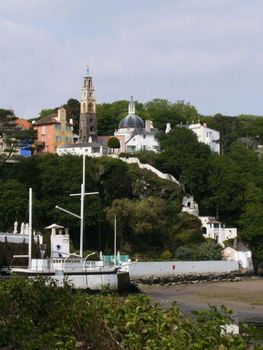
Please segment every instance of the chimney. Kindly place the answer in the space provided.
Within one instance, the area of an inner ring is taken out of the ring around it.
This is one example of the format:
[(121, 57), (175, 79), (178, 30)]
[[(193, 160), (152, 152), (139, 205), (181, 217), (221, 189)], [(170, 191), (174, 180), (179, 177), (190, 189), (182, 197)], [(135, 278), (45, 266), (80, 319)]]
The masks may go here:
[(151, 120), (146, 120), (145, 123), (145, 129), (146, 131), (150, 131), (153, 127), (153, 124)]
[(62, 106), (60, 109), (59, 107), (57, 114), (57, 118), (59, 122), (67, 120), (66, 119), (66, 111)]

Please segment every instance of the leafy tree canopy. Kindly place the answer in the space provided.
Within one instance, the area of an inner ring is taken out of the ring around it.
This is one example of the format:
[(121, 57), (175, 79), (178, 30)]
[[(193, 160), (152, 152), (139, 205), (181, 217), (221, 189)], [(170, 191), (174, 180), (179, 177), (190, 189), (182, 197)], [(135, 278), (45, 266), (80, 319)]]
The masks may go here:
[(120, 143), (119, 139), (115, 137), (111, 137), (108, 141), (108, 147), (111, 148), (115, 149), (120, 148)]
[(30, 147), (31, 144), (35, 141), (36, 137), (36, 133), (31, 127), (29, 130), (25, 129), (21, 129), (21, 127), (15, 123), (18, 118), (14, 114), (14, 112), (10, 110), (0, 109), (0, 140), (3, 145), (3, 151), (0, 155), (0, 166), (4, 164), (8, 160), (16, 153), (17, 153), (18, 147), (22, 145)]

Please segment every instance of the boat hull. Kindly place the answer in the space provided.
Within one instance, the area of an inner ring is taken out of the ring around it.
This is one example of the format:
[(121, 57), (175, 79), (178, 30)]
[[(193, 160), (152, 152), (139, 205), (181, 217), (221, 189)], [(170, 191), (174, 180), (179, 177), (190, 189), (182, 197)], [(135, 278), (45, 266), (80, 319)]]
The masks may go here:
[(34, 271), (26, 269), (21, 269), (17, 268), (12, 270), (12, 273), (16, 275), (16, 276), (29, 277), (33, 278), (34, 277), (42, 276), (51, 278), (55, 280), (60, 284), (63, 285), (64, 280), (66, 280), (73, 285), (74, 288), (79, 289), (101, 290), (105, 288), (115, 291), (128, 291), (130, 288), (130, 277), (128, 272), (124, 271), (120, 271), (119, 269), (100, 271), (94, 271), (66, 272), (62, 271), (50, 272), (44, 272)]

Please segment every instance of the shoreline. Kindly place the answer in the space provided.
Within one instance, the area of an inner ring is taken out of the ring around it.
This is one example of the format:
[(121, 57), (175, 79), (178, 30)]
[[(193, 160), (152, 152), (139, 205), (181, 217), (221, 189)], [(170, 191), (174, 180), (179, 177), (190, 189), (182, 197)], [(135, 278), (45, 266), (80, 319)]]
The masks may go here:
[(140, 290), (150, 296), (152, 301), (158, 303), (163, 307), (166, 308), (170, 306), (172, 302), (176, 302), (180, 310), (187, 315), (191, 315), (192, 310), (202, 310), (209, 309), (209, 304), (219, 306), (224, 305), (233, 310), (233, 318), (237, 323), (244, 322), (256, 325), (263, 326), (263, 278), (258, 277), (244, 278), (240, 281), (231, 282), (219, 281), (191, 284), (165, 285), (150, 285), (140, 284), (139, 286)]

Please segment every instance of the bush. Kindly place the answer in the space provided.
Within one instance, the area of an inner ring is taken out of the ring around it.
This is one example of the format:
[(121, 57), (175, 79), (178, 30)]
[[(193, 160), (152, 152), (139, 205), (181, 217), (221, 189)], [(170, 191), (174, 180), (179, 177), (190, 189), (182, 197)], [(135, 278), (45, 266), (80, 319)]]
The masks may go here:
[(160, 259), (163, 260), (171, 260), (173, 257), (172, 253), (168, 250), (164, 251), (160, 254)]
[(177, 260), (184, 260), (182, 261), (189, 260), (195, 260), (193, 252), (193, 251), (194, 250), (189, 247), (185, 246), (181, 246), (177, 248), (174, 254), (174, 259)]
[(196, 259), (199, 260), (222, 260), (222, 246), (219, 245), (215, 240), (211, 239), (208, 239), (200, 245), (196, 251)]
[[(245, 331), (245, 335), (234, 336), (230, 334), (224, 337), (220, 336), (221, 324), (232, 323), (229, 310), (223, 306), (220, 310), (213, 306), (210, 311), (203, 311), (198, 313), (197, 318), (191, 319), (186, 318), (179, 310), (174, 303), (170, 309), (162, 309), (158, 304), (153, 305), (148, 297), (144, 295), (131, 295), (127, 297), (120, 297), (116, 294), (109, 294), (89, 295), (82, 291), (72, 289), (70, 284), (66, 283), (64, 288), (59, 287), (57, 283), (51, 280), (42, 278), (34, 279), (24, 279), (15, 277), (0, 283), (0, 347), (7, 347), (15, 349), (34, 349), (43, 350), (47, 349), (62, 350), (84, 349), (97, 350), (105, 349), (110, 350), (123, 350), (160, 349), (164, 350), (201, 349), (213, 350), (218, 349), (253, 349), (250, 344), (248, 327)], [(257, 345), (254, 349), (263, 350), (263, 346)]]

